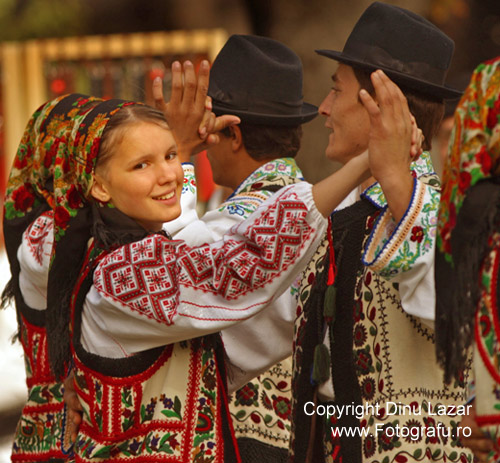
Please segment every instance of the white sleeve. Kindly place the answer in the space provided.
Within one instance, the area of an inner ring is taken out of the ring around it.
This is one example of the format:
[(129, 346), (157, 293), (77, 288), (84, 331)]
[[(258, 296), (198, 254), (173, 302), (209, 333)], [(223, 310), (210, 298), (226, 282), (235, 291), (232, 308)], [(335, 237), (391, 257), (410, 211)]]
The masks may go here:
[(228, 387), (230, 391), (234, 391), (278, 362), (283, 360), (292, 354), (292, 345), (297, 302), (295, 297), (289, 290), (284, 293), (269, 307), (250, 319), (226, 328), (221, 333), (225, 349), (230, 360), (230, 364), (228, 368)]
[(53, 221), (51, 213), (45, 213), (36, 219), (23, 234), (22, 242), (18, 249), (17, 257), (20, 265), (19, 284), (24, 301), (30, 308), (40, 310), (46, 309), (48, 274), (53, 241)]
[(403, 309), (411, 315), (422, 318), (432, 327), (435, 316), (434, 254), (437, 210), (439, 203), (439, 191), (432, 187), (420, 181), (415, 178), (412, 199), (405, 214), (399, 223), (395, 223), (388, 207), (379, 217), (370, 236), (363, 258), (363, 263), (387, 279), (398, 284)]
[(189, 224), (198, 221), (197, 206), (197, 190), (194, 166), (192, 163), (183, 163), (182, 166), (184, 174), (183, 185), (180, 201), (181, 209), (181, 214), (178, 218), (163, 225), (163, 229), (168, 232), (171, 236), (175, 237), (175, 235)]
[[(105, 355), (122, 356), (154, 347), (192, 338), (219, 331), (254, 316), (289, 288), (297, 275), (307, 264), (326, 229), (326, 220), (315, 207), (310, 184), (303, 182), (282, 189), (246, 220), (231, 229), (221, 241), (192, 249), (180, 242), (170, 241), (159, 235), (153, 235), (141, 241), (122, 247), (104, 258), (94, 273), (94, 286), (87, 296), (82, 327), (82, 343), (88, 350)], [(91, 327), (96, 327), (99, 332), (93, 332)]]
[[(289, 290), (284, 292), (281, 296), (255, 317), (224, 329), (221, 333), (226, 352), (231, 362), (233, 375), (229, 376), (229, 381), (243, 385), (249, 380), (290, 355), (292, 351), (293, 329), (296, 307), (296, 300)], [(196, 218), (189, 223), (183, 222), (184, 228), (178, 229), (177, 223), (174, 229), (169, 222), (163, 227), (169, 231), (176, 230), (172, 235), (175, 239), (182, 239), (188, 246), (198, 246), (208, 243), (212, 243), (222, 238), (231, 227), (240, 223), (261, 205), (273, 192), (256, 190), (251, 195), (251, 200), (247, 193), (241, 195), (237, 194), (233, 195), (216, 209), (205, 213), (201, 219)], [(183, 212), (185, 207), (193, 207), (193, 203), (185, 202), (183, 206)], [(187, 199), (190, 195), (187, 190), (182, 197)]]
[(189, 246), (198, 246), (220, 240), (231, 227), (240, 223), (256, 210), (273, 193), (266, 191), (253, 191), (251, 201), (248, 195), (233, 195), (216, 209), (206, 212), (200, 219), (196, 211), (196, 183), (194, 177), (194, 168), (190, 165), (183, 164), (184, 172), (184, 186), (181, 198), (182, 213), (178, 219), (164, 224), (163, 228), (175, 239), (184, 240)]

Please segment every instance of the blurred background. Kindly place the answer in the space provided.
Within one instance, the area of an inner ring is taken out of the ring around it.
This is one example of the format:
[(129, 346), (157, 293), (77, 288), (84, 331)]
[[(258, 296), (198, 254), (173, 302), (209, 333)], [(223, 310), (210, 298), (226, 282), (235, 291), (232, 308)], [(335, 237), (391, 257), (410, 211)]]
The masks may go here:
[[(296, 51), (304, 64), (304, 99), (319, 106), (330, 87), (330, 77), (335, 68), (334, 62), (314, 54), (316, 48), (341, 49), (355, 22), (371, 1), (367, 0), (36, 0), (0, 0), (0, 190), (2, 196), (11, 162), (28, 118), (41, 103), (52, 97), (69, 92), (81, 92), (103, 97), (119, 97), (151, 102), (151, 83), (155, 76), (161, 76), (168, 91), (170, 63), (176, 59), (190, 59), (198, 64), (203, 58), (213, 59), (231, 33), (264, 35), (280, 40)], [(456, 41), (455, 57), (449, 73), (448, 85), (463, 89), (473, 68), (480, 62), (500, 54), (500, 0), (400, 0), (386, 2), (409, 9), (429, 19)], [(15, 327), (15, 314), (11, 307), (0, 315), (0, 463), (9, 461), (11, 438), (25, 396), (24, 371), (20, 345), (10, 343)], [(319, 117), (304, 127), (304, 138), (298, 161), (308, 181), (318, 181), (338, 167), (324, 160), (324, 151), (328, 138), (323, 118)], [(200, 180), (200, 201), (207, 203), (215, 189), (206, 159), (201, 156), (195, 160)], [(436, 169), (440, 173), (449, 131), (444, 123), (443, 131), (434, 143), (433, 152)], [(0, 252), (0, 283), (2, 287), (9, 277), (5, 254)], [(456, 101), (447, 104), (447, 114), (452, 114)]]

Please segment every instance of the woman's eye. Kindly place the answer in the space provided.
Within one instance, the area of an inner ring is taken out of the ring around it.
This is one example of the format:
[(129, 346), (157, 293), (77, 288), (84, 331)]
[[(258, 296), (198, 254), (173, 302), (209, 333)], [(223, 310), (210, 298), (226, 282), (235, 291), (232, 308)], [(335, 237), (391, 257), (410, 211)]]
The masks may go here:
[(134, 167), (135, 170), (138, 170), (143, 169), (148, 166), (146, 162), (142, 162), (137, 164)]
[(177, 152), (173, 151), (171, 152), (169, 152), (166, 156), (166, 160), (172, 160), (176, 158), (177, 154)]

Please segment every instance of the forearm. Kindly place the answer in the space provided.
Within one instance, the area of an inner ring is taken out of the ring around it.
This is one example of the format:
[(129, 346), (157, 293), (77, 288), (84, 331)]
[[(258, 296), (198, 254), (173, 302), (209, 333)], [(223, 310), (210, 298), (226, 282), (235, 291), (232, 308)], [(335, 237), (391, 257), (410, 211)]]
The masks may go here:
[(409, 170), (404, 172), (391, 175), (380, 179), (379, 182), (383, 191), (388, 204), (389, 209), (395, 222), (397, 223), (402, 219), (410, 204), (413, 192), (413, 178)]
[(325, 179), (319, 182), (312, 187), (313, 198), (317, 208), (324, 217), (328, 217), (346, 196), (357, 186), (370, 177), (368, 166), (368, 159), (365, 152), (361, 155), (357, 156), (349, 161), (340, 169)]

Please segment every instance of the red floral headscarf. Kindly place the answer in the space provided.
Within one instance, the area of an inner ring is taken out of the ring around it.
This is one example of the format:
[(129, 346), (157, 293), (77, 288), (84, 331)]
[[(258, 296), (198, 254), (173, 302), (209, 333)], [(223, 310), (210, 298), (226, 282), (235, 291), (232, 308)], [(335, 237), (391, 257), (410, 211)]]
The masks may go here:
[(471, 81), (462, 98), (455, 112), (455, 126), (450, 138), (449, 158), (444, 168), (442, 192), (439, 214), (437, 244), (440, 251), (444, 253), (448, 261), (452, 261), (451, 234), (456, 224), (456, 220), (468, 189), (483, 179), (498, 175), (500, 170), (500, 56), (478, 66), (472, 75)]
[(500, 56), (478, 66), (472, 75), (471, 81), (456, 109), (454, 128), (451, 135), (448, 161), (444, 168), (442, 193), (438, 221), (435, 278), (436, 282), (436, 342), (438, 359), (445, 369), (446, 380), (458, 375), (465, 366), (467, 351), (473, 337), (474, 314), (479, 297), (480, 266), (489, 248), (489, 239), (500, 224)]
[(93, 230), (95, 214), (93, 203), (89, 198), (93, 173), (103, 133), (110, 119), (123, 107), (137, 103), (120, 100), (105, 100), (78, 94), (73, 94), (60, 97), (45, 104), (32, 115), (19, 146), (9, 178), (4, 205), (4, 235), (13, 277), (6, 295), (19, 297), (17, 250), (22, 240), (22, 234), (35, 218), (46, 210), (52, 209), (54, 213), (54, 240), (53, 257), (49, 274), (47, 298), (47, 329), (49, 333), (49, 350), (51, 365), (58, 376), (62, 376), (66, 368), (67, 357), (62, 356), (61, 352), (69, 352), (68, 317), (69, 298), (80, 269), (88, 242)]

